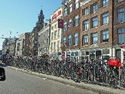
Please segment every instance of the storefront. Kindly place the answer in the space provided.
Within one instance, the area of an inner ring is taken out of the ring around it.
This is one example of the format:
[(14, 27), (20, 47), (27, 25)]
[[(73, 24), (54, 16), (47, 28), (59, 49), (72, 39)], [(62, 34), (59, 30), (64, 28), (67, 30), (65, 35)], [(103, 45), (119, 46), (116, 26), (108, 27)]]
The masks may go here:
[(87, 59), (100, 60), (98, 59), (106, 60), (104, 59), (109, 60), (109, 58), (113, 58), (117, 59), (121, 61), (121, 63), (125, 63), (125, 48), (117, 47), (107, 47), (105, 48), (101, 48), (91, 49), (81, 50), (81, 56), (83, 59)]
[(73, 50), (69, 50), (65, 51), (66, 53), (66, 57), (70, 57), (70, 59), (76, 59), (76, 60), (80, 59), (80, 50), (79, 49), (75, 49)]
[(90, 49), (84, 50), (84, 48), (81, 52), (81, 55), (83, 59), (88, 59), (97, 60), (105, 58), (109, 58), (111, 55), (111, 48), (97, 48), (95, 49)]

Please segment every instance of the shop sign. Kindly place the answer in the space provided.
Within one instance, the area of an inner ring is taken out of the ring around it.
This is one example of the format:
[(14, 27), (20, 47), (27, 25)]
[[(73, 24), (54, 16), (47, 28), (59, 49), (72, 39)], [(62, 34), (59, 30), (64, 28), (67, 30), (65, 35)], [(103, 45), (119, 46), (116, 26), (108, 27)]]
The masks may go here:
[(62, 19), (58, 19), (58, 28), (63, 28), (63, 20)]
[(58, 17), (61, 13), (61, 11), (60, 9), (57, 13), (53, 14), (52, 19), (52, 21)]

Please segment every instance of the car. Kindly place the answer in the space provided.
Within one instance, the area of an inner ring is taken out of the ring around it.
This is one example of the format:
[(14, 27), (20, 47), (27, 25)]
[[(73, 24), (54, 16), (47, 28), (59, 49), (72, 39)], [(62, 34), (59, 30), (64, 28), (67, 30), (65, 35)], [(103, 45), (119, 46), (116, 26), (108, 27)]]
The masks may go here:
[(0, 81), (5, 81), (6, 80), (5, 69), (2, 67), (0, 67)]

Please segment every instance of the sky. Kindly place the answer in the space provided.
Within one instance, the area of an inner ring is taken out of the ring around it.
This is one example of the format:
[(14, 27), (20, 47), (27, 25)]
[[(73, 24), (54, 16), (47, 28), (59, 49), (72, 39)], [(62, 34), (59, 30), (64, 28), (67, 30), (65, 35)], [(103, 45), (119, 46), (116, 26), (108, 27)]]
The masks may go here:
[(44, 18), (45, 16), (44, 20), (46, 23), (46, 19), (50, 19), (51, 18), (51, 14), (57, 9), (61, 6), (61, 4), (62, 0), (0, 0), (0, 50), (2, 49), (2, 44), (4, 40), (3, 38), (2, 40), (1, 36), (2, 38), (2, 34), (4, 38), (9, 38), (10, 36), (10, 31), (11, 33), (11, 37), (15, 37), (14, 36), (18, 37), (18, 35), (19, 35), (26, 32), (31, 32), (33, 28), (38, 20), (38, 14), (39, 14), (41, 9), (43, 10)]

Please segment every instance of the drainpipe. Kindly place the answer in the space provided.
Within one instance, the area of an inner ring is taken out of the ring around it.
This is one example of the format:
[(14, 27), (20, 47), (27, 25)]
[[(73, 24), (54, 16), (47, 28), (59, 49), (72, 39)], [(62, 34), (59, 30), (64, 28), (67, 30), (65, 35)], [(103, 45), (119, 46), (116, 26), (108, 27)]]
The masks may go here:
[(114, 56), (113, 53), (114, 49), (113, 51), (114, 38), (114, 9), (115, 7), (114, 0), (112, 0), (112, 46), (111, 50), (112, 48), (111, 56), (113, 57)]

